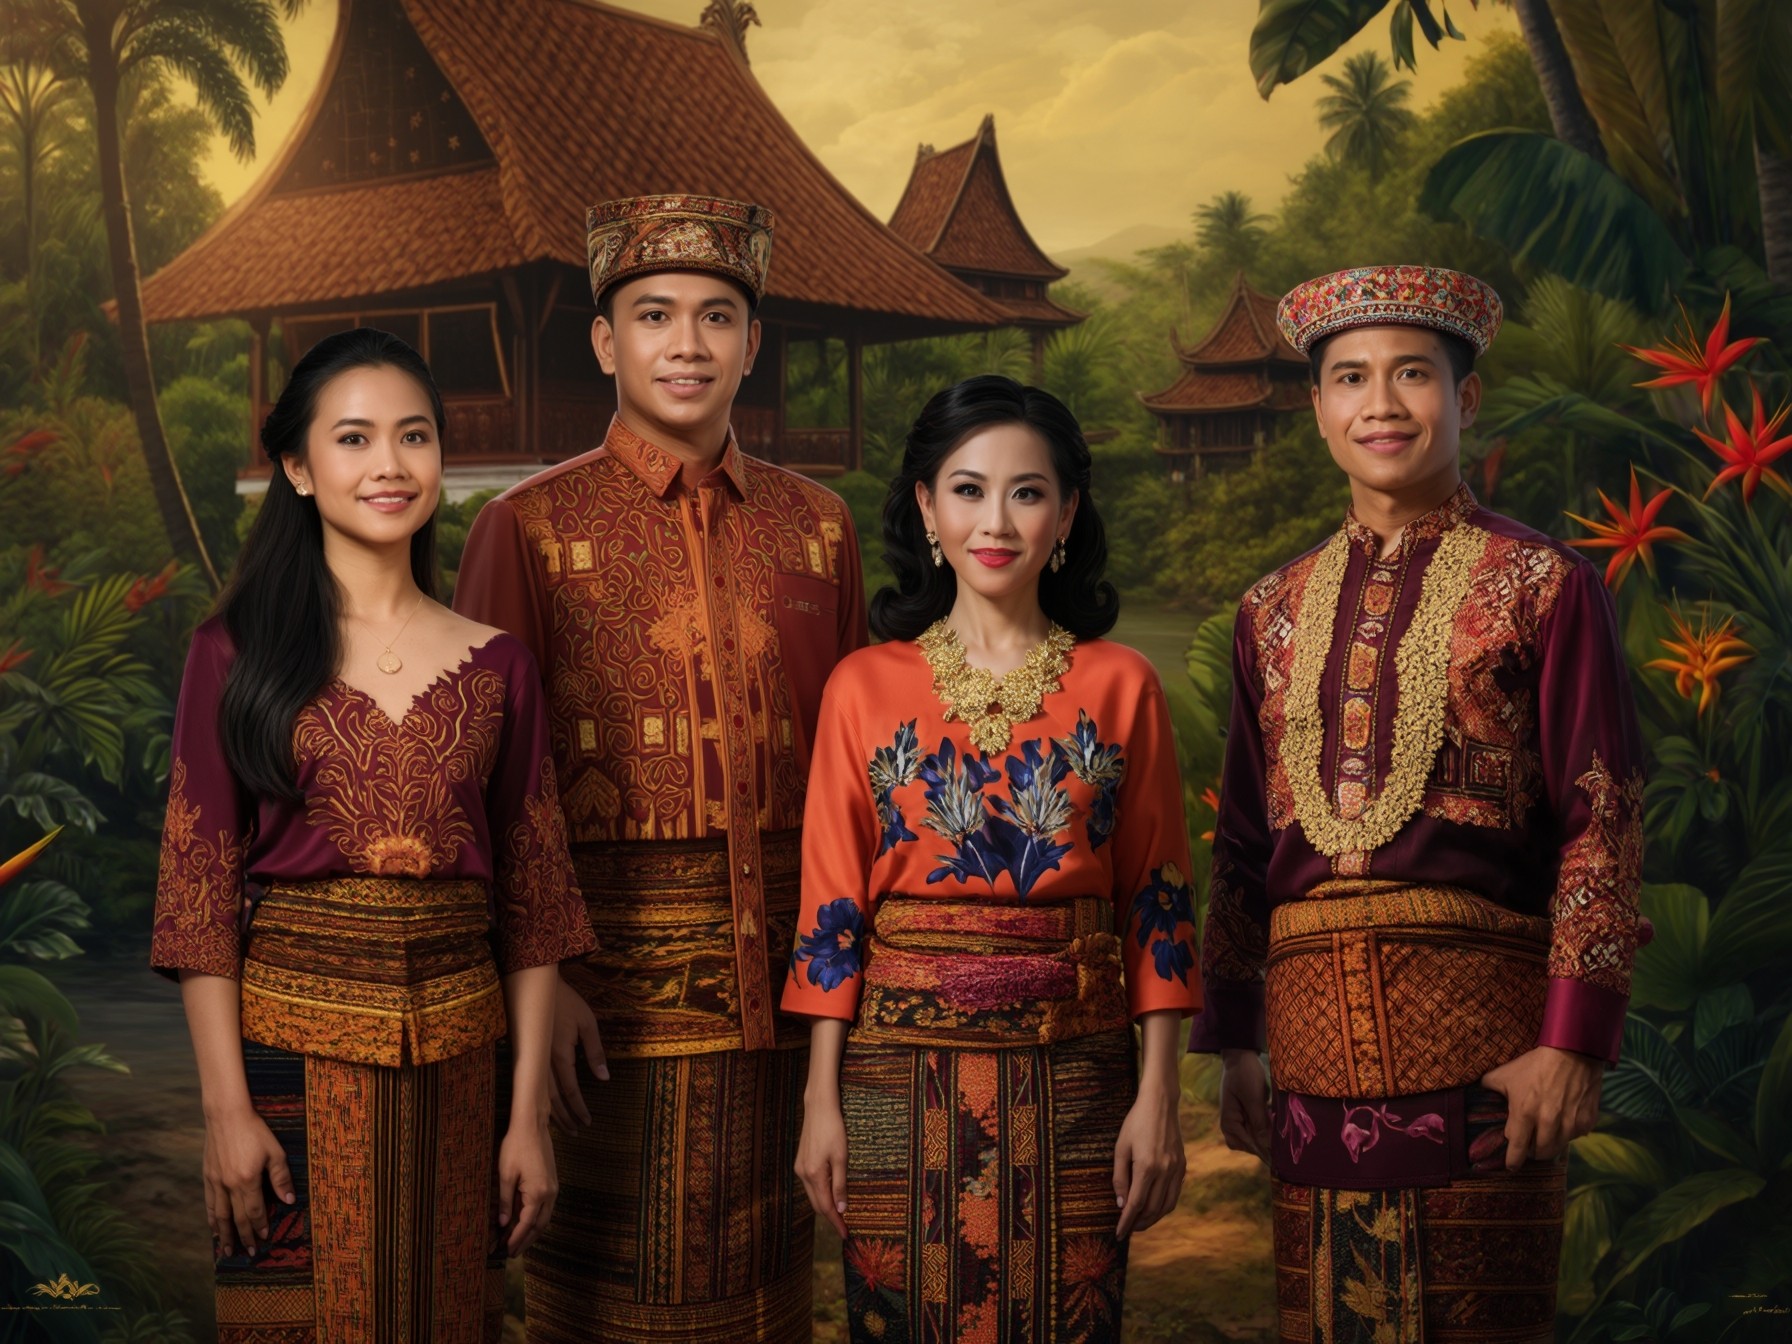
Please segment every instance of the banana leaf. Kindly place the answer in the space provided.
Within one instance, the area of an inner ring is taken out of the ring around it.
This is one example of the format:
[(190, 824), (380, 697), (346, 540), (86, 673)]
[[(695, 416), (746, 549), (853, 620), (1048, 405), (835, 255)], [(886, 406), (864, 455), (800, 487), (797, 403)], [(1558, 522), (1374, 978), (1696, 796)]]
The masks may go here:
[(1689, 262), (1672, 232), (1646, 201), (1610, 169), (1558, 140), (1528, 130), (1488, 130), (1452, 145), (1426, 175), (1419, 206), (1437, 220), (1459, 219), (1475, 234), (1505, 246), (1517, 261), (1528, 261), (1611, 298), (1626, 300), (1648, 313), (1666, 312), (1672, 292), (1687, 274)]
[(1267, 99), (1277, 85), (1288, 83), (1322, 63), (1386, 8), (1389, 0), (1263, 0), (1250, 40), (1249, 56), (1252, 73), (1261, 96)]

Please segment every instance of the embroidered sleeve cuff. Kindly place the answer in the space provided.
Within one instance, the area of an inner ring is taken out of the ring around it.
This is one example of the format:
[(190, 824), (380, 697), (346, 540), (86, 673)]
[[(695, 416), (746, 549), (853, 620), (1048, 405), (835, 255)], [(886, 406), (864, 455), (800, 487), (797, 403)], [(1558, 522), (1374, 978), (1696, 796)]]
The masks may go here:
[(1617, 1063), (1629, 997), (1579, 980), (1552, 977), (1549, 982), (1538, 1045), (1576, 1052)]
[(1203, 989), (1205, 1002), (1202, 1012), (1194, 1019), (1188, 1049), (1197, 1053), (1215, 1053), (1227, 1049), (1249, 1049), (1261, 1051), (1265, 1046), (1266, 1025), (1263, 984), (1242, 982), (1209, 982)]
[(159, 933), (152, 938), (151, 965), (153, 970), (171, 979), (178, 979), (181, 970), (241, 980), (241, 940), (234, 930), (215, 928), (202, 933), (183, 935)]

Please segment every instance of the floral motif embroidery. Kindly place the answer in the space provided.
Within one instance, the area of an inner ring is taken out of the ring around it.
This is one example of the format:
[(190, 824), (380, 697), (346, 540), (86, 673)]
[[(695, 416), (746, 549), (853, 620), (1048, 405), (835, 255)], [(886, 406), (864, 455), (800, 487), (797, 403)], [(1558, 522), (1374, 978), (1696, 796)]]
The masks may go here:
[(1064, 754), (1073, 773), (1083, 782), (1097, 791), (1087, 822), (1091, 848), (1098, 849), (1110, 838), (1117, 822), (1117, 798), (1125, 773), (1125, 762), (1118, 745), (1099, 743), (1096, 724), (1082, 710), (1073, 734), (1057, 741), (1056, 745)]
[(596, 946), (583, 903), (567, 897), (575, 882), (567, 852), (567, 827), (559, 801), (552, 760), (543, 756), (534, 789), (521, 802), (520, 816), (509, 829), (496, 868), (495, 885), (502, 894), (498, 933), (499, 966), (505, 973), (558, 961)]
[(187, 794), (187, 763), (177, 758), (173, 763), (160, 859), (152, 956), (156, 965), (179, 967), (235, 978), (239, 973), (240, 945), (237, 922), (242, 896), (242, 846), (229, 830), (218, 828), (214, 839), (201, 835), (202, 810)]
[(869, 766), (869, 775), (882, 836), (877, 853), (878, 858), (901, 842), (919, 838), (908, 827), (900, 807), (894, 801), (894, 790), (913, 782), (921, 771), (921, 757), (915, 729), (916, 720), (911, 720), (899, 727), (890, 746), (877, 749)]
[[(1152, 870), (1150, 883), (1134, 897), (1133, 918), (1137, 926), (1136, 938), (1139, 946), (1152, 951), (1157, 973), (1164, 981), (1175, 977), (1187, 984), (1187, 975), (1194, 963), (1194, 954), (1187, 938), (1176, 938), (1176, 930), (1182, 923), (1193, 924), (1194, 916), (1191, 893), (1185, 877), (1173, 862)], [(1152, 939), (1160, 933), (1164, 936), (1153, 944)]]
[(1292, 1159), (1296, 1164), (1300, 1161), (1307, 1145), (1317, 1136), (1317, 1126), (1297, 1093), (1284, 1093), (1285, 1105), (1279, 1130), (1280, 1136), (1289, 1140)]
[(966, 753), (960, 766), (955, 744), (943, 738), (940, 751), (923, 762), (920, 775), (928, 784), (929, 826), (954, 844), (955, 854), (937, 856), (943, 865), (928, 875), (929, 884), (955, 877), (961, 884), (976, 876), (993, 885), (1000, 873), (1007, 872), (1023, 900), (1045, 871), (1057, 869), (1072, 846), (1053, 837), (1068, 827), (1074, 811), (1067, 792), (1057, 787), (1070, 772), (1069, 762), (1055, 746), (1049, 759), (1044, 756), (1038, 739), (1023, 744), (1022, 755), (1005, 758), (1011, 798), (995, 800), (996, 816), (988, 814), (981, 790), (1002, 774), (983, 757), (974, 758)]
[(793, 971), (797, 963), (808, 962), (807, 976), (810, 983), (819, 985), (824, 992), (833, 990), (860, 972), (862, 959), (861, 948), (865, 933), (864, 917), (855, 901), (848, 897), (840, 897), (830, 902), (819, 910), (819, 925), (810, 933), (801, 935), (798, 946), (793, 954)]
[(1620, 780), (1596, 751), (1589, 767), (1575, 782), (1587, 797), (1591, 813), (1583, 831), (1565, 846), (1552, 911), (1554, 930), (1548, 970), (1550, 977), (1582, 980), (1621, 994), (1627, 993), (1637, 941), (1636, 899), (1640, 888), (1643, 842), (1642, 830), (1643, 778), (1639, 770)]
[(1065, 1243), (1063, 1270), (1063, 1305), (1068, 1322), (1090, 1332), (1112, 1321), (1120, 1294), (1118, 1245), (1109, 1237), (1085, 1235)]
[[(1346, 1111), (1339, 1136), (1353, 1163), (1359, 1161), (1362, 1154), (1375, 1146), (1381, 1139), (1384, 1124), (1389, 1131), (1440, 1144), (1444, 1143), (1445, 1124), (1442, 1116), (1434, 1112), (1422, 1115), (1408, 1123), (1389, 1111), (1386, 1103), (1356, 1106)], [(1366, 1119), (1367, 1127), (1356, 1122), (1359, 1115)]]

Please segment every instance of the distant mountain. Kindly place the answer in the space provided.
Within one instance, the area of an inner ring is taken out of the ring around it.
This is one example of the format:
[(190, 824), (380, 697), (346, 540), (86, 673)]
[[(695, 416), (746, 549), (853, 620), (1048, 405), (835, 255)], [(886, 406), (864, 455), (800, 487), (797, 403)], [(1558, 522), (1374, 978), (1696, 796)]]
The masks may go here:
[(1090, 245), (1056, 251), (1050, 254), (1058, 264), (1073, 269), (1085, 262), (1096, 259), (1131, 261), (1137, 251), (1164, 246), (1191, 236), (1193, 230), (1155, 224), (1140, 224), (1123, 229)]
[(1132, 262), (1137, 252), (1174, 243), (1187, 237), (1191, 231), (1155, 224), (1140, 224), (1123, 229), (1093, 244), (1051, 252), (1052, 259), (1070, 271), (1066, 281), (1087, 288), (1106, 301), (1113, 301), (1124, 297), (1125, 291), (1113, 282), (1099, 261)]

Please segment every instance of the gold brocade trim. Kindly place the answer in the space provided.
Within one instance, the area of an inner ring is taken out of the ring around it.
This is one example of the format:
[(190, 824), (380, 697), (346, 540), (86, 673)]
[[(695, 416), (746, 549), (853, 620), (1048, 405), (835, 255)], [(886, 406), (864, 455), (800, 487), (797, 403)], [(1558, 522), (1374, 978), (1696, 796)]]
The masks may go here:
[(1076, 636), (1052, 622), (1045, 639), (1031, 650), (1022, 664), (999, 678), (985, 669), (969, 667), (961, 641), (944, 618), (926, 629), (916, 641), (933, 674), (933, 689), (944, 707), (944, 719), (949, 722), (955, 717), (966, 723), (973, 747), (987, 756), (1007, 749), (1015, 724), (1028, 721), (1039, 712), (1044, 696), (1059, 690), (1059, 679), (1067, 671)]
[(1352, 543), (1346, 532), (1336, 533), (1315, 562), (1304, 591), (1294, 634), (1294, 658), (1287, 692), (1283, 754), (1296, 817), (1313, 849), (1329, 857), (1374, 850), (1389, 842), (1422, 806), (1425, 785), (1444, 738), (1452, 625), (1488, 543), (1486, 531), (1461, 524), (1444, 533), (1425, 572), (1413, 618), (1396, 651), (1396, 701), (1390, 768), (1382, 788), (1359, 816), (1350, 820), (1337, 815), (1326, 796), (1322, 773), (1324, 726), (1321, 698), (1323, 672), (1333, 641), (1337, 610)]

